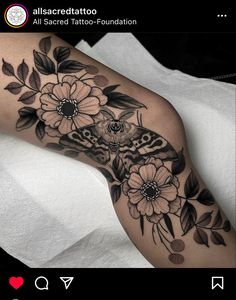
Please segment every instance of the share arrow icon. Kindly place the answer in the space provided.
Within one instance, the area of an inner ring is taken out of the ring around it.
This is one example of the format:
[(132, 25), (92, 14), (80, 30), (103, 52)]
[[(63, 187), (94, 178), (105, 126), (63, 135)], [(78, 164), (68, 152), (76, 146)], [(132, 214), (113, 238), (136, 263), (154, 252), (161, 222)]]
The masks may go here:
[(60, 278), (63, 282), (65, 286), (66, 291), (67, 290), (72, 282), (74, 278), (75, 277), (60, 277)]

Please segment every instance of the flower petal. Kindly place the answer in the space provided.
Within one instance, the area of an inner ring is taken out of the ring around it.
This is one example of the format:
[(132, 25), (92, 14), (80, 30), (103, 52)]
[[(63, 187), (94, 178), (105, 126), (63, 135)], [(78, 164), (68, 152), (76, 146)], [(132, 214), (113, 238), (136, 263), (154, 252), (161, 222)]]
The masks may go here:
[(181, 207), (181, 199), (182, 198), (178, 197), (173, 201), (169, 202), (170, 213), (176, 213)]
[(139, 212), (143, 215), (151, 216), (153, 213), (153, 207), (151, 201), (146, 200), (146, 198), (144, 198), (144, 199), (140, 201), (137, 205), (137, 208)]
[(124, 181), (122, 185), (122, 189), (123, 193), (127, 196), (128, 194), (128, 190), (129, 192), (130, 188), (127, 181), (128, 180)]
[(139, 189), (143, 183), (143, 181), (140, 175), (134, 172), (132, 173), (131, 174), (129, 180), (128, 178), (128, 183), (131, 188), (134, 188)]
[(91, 118), (90, 116), (85, 114), (80, 113), (75, 117), (73, 118), (74, 126), (75, 124), (76, 128), (78, 128), (92, 124), (93, 124), (94, 120), (93, 122), (92, 116)]
[(105, 119), (105, 118), (101, 112), (100, 112), (93, 117), (93, 118), (96, 123), (102, 121), (106, 120)]
[(175, 176), (174, 175), (171, 181), (171, 183), (173, 183), (178, 189), (180, 185), (178, 178)]
[(139, 172), (139, 173), (145, 183), (147, 181), (152, 181), (155, 176), (156, 172), (156, 169), (154, 165), (152, 164), (146, 164), (148, 165), (144, 165), (140, 167)]
[(139, 164), (135, 164), (137, 165), (132, 165), (130, 168), (129, 173), (135, 172), (138, 173), (140, 166)]
[(71, 88), (69, 84), (67, 83), (59, 83), (61, 84), (56, 84), (53, 88), (53, 93), (56, 97), (57, 99), (61, 100), (65, 99), (69, 99), (70, 95), (70, 90)]
[(107, 96), (104, 95), (101, 89), (97, 88), (98, 87), (93, 87), (91, 91), (90, 96), (95, 96), (99, 99), (100, 103), (100, 105), (105, 105), (107, 101)]
[(147, 217), (148, 221), (156, 224), (157, 223), (163, 218), (163, 214), (156, 214), (155, 211), (152, 215)]
[(59, 102), (51, 97), (49, 94), (43, 94), (42, 96), (41, 94), (40, 100), (42, 104), (42, 109), (46, 110), (47, 111), (51, 111), (56, 110), (56, 108), (59, 104)]
[(47, 93), (51, 94), (53, 92), (53, 88), (55, 84), (51, 83), (48, 83), (44, 85), (41, 91), (42, 94)]
[(91, 88), (90, 86), (86, 84), (81, 81), (77, 80), (75, 83), (75, 89), (71, 95), (71, 99), (77, 100), (78, 102), (86, 98), (89, 94), (91, 90)]
[(55, 129), (49, 126), (46, 126), (45, 129), (46, 134), (52, 137), (60, 137), (62, 136), (57, 129)]
[(42, 115), (45, 111), (43, 109), (39, 108), (40, 109), (37, 109), (36, 113), (39, 119), (42, 121)]
[(158, 169), (157, 168), (156, 174), (154, 179), (157, 183), (157, 184), (159, 187), (165, 184), (166, 182), (169, 178), (170, 177), (172, 177), (172, 175), (168, 169), (166, 167), (162, 166)]
[(62, 82), (67, 82), (71, 87), (78, 79), (78, 77), (69, 75), (65, 75), (62, 79)]
[(94, 97), (87, 97), (87, 98), (79, 102), (78, 106), (79, 112), (90, 115), (96, 115), (99, 111), (100, 109), (99, 102), (98, 98)]
[(159, 196), (156, 200), (152, 201), (153, 208), (155, 212), (156, 213), (158, 214), (163, 213), (167, 213), (169, 212), (169, 208), (168, 201), (165, 199), (160, 197)]
[(133, 203), (128, 202), (129, 211), (131, 216), (135, 219), (138, 219), (140, 216), (140, 214), (138, 210), (137, 209), (136, 205), (132, 204)]
[(164, 165), (163, 164), (163, 163), (161, 159), (157, 158), (155, 158), (154, 165), (157, 167), (155, 168), (159, 168)]
[(64, 117), (61, 122), (59, 126), (58, 127), (59, 132), (62, 134), (66, 134), (72, 131), (72, 124), (73, 124), (71, 119), (68, 119)]
[(45, 122), (46, 125), (48, 125), (53, 128), (57, 127), (59, 122), (62, 120), (62, 116), (60, 115), (55, 111), (47, 111), (42, 114), (42, 118)]
[(168, 184), (170, 185), (165, 185), (161, 187), (159, 187), (160, 193), (160, 197), (162, 197), (169, 201), (172, 201), (176, 199), (177, 193), (177, 188), (172, 184)]
[(163, 163), (160, 159), (153, 157), (149, 157), (146, 161), (145, 163), (150, 163), (154, 164), (157, 169), (161, 167), (163, 164)]
[(131, 203), (136, 204), (144, 198), (144, 197), (140, 192), (140, 190), (132, 189), (128, 191), (128, 196)]

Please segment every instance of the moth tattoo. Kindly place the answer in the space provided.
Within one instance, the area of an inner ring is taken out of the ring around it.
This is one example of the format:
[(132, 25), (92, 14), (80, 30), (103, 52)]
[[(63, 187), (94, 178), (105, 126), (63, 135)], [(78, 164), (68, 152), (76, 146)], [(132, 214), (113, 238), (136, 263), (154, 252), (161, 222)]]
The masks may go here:
[[(224, 233), (231, 231), (230, 222), (222, 216), (221, 211), (214, 208), (215, 199), (208, 189), (201, 189), (196, 175), (190, 170), (184, 184), (180, 189), (179, 175), (186, 171), (184, 149), (177, 150), (160, 134), (144, 127), (142, 123), (142, 111), (147, 108), (142, 102), (119, 91), (119, 85), (109, 85), (109, 80), (101, 74), (96, 66), (70, 59), (70, 48), (60, 46), (52, 49), (51, 37), (45, 37), (39, 41), (39, 49), (33, 51), (34, 65), (31, 72), (24, 58), (16, 69), (2, 58), (2, 73), (15, 79), (4, 88), (14, 95), (21, 94), (18, 100), (22, 105), (18, 112), (19, 116), (16, 125), (16, 130), (20, 131), (33, 128), (38, 139), (43, 143), (47, 141), (46, 147), (62, 152), (66, 155), (75, 158), (82, 152), (96, 163), (97, 167), (107, 179), (110, 184), (111, 196), (114, 204), (118, 201), (122, 201), (122, 195), (128, 202), (128, 209), (132, 219), (139, 223), (141, 235), (146, 234), (145, 223), (151, 223), (151, 233), (153, 242), (166, 249), (169, 261), (174, 264), (183, 264), (185, 260), (183, 253), (186, 247), (182, 237), (193, 231), (193, 241), (204, 247), (208, 247), (212, 244), (219, 246), (226, 246)], [(182, 235), (177, 236), (173, 224), (173, 218), (177, 218), (180, 223)], [(42, 86), (41, 76), (55, 75), (55, 80)], [(197, 209), (201, 205), (206, 211), (200, 214)], [(38, 109), (31, 105), (38, 102)]]
[(60, 138), (59, 143), (62, 145), (77, 151), (82, 151), (89, 157), (101, 164), (106, 164), (111, 160), (111, 156), (118, 155), (122, 160), (126, 168), (128, 168), (133, 164), (143, 161), (150, 156), (162, 159), (164, 161), (177, 159), (177, 153), (173, 148), (163, 137), (156, 133), (126, 121), (135, 114), (133, 111), (122, 111), (117, 119), (115, 115), (110, 109), (105, 109), (100, 111), (104, 115), (105, 119), (95, 124), (78, 129)]

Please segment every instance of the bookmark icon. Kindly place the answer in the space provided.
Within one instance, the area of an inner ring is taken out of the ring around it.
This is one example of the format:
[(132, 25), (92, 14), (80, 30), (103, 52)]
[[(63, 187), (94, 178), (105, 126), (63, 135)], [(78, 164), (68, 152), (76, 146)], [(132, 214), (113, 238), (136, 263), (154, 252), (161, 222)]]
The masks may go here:
[(212, 279), (212, 290), (216, 288), (217, 287), (223, 290), (224, 288), (224, 277), (220, 276), (213, 276)]
[(67, 290), (71, 284), (74, 278), (75, 277), (60, 277), (60, 278), (64, 284), (65, 285), (65, 289)]

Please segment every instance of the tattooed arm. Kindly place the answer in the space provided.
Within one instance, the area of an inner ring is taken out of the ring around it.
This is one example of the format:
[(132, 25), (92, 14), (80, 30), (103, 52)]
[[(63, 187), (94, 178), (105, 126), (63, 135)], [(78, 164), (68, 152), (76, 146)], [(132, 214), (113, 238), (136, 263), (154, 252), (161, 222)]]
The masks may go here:
[(235, 267), (235, 233), (230, 227), (230, 223), (219, 209), (212, 194), (206, 187), (191, 162), (188, 152), (182, 122), (174, 108), (163, 98), (127, 79), (72, 48), (56, 37), (43, 34), (0, 34), (2, 66), (0, 85), (0, 128), (32, 143), (55, 150), (63, 154), (83, 161), (99, 169), (107, 179), (115, 209), (120, 221), (130, 238), (141, 252), (154, 266), (165, 267)]

